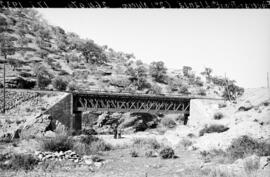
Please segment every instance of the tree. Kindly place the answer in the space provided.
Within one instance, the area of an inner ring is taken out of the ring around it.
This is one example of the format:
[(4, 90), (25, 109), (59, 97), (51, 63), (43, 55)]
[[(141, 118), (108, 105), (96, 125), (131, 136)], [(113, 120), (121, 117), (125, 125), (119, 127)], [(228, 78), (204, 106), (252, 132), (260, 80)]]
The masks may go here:
[(141, 89), (146, 88), (150, 87), (150, 86), (146, 79), (147, 75), (147, 69), (142, 65), (136, 65), (136, 67), (135, 68), (129, 67), (128, 68), (126, 72), (126, 74), (130, 75), (131, 76), (130, 79), (135, 87), (137, 87), (138, 90), (143, 90)]
[(52, 84), (54, 88), (60, 91), (65, 91), (67, 87), (68, 83), (67, 79), (62, 76), (58, 76), (52, 80)]
[(86, 63), (89, 63), (89, 61), (93, 64), (104, 64), (107, 60), (106, 56), (103, 52), (102, 48), (97, 45), (92, 41), (87, 41), (82, 47), (81, 49), (82, 53), (86, 60)]
[(192, 67), (188, 66), (183, 66), (183, 74), (185, 77), (189, 77), (190, 73), (190, 72), (192, 69)]
[(156, 62), (152, 62), (150, 65), (149, 71), (151, 76), (155, 79), (155, 81), (163, 83), (165, 83), (165, 79), (167, 78), (167, 69), (164, 65), (164, 62), (160, 61)]
[(51, 79), (52, 75), (48, 72), (47, 68), (43, 65), (37, 64), (36, 66), (35, 64), (33, 71), (36, 76), (36, 81), (37, 85), (36, 83), (37, 88), (42, 89), (43, 89), (48, 85), (51, 83)]
[(210, 82), (212, 77), (211, 74), (213, 70), (211, 68), (207, 67), (205, 69), (201, 74), (206, 76), (207, 81)]
[(233, 79), (232, 81), (226, 80), (227, 83), (223, 92), (223, 93), (222, 97), (226, 99), (226, 100), (230, 100), (231, 101), (236, 100), (237, 97), (241, 96), (244, 92), (244, 88), (240, 87), (236, 85), (235, 86), (235, 82)]

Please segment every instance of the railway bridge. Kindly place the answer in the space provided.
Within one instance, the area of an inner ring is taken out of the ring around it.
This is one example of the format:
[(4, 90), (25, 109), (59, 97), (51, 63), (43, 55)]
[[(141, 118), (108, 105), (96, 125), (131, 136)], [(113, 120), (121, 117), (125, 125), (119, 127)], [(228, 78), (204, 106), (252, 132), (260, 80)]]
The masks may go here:
[(184, 115), (186, 120), (190, 113), (190, 100), (195, 99), (201, 99), (222, 100), (217, 98), (211, 98), (203, 96), (179, 95), (165, 95), (141, 94), (123, 93), (101, 92), (88, 92), (84, 93), (72, 93), (73, 110), (73, 114), (71, 123), (71, 127), (76, 130), (81, 129), (82, 119), (82, 112), (87, 111), (97, 111), (120, 112), (134, 112), (159, 113), (164, 113), (162, 114), (171, 113), (180, 113)]

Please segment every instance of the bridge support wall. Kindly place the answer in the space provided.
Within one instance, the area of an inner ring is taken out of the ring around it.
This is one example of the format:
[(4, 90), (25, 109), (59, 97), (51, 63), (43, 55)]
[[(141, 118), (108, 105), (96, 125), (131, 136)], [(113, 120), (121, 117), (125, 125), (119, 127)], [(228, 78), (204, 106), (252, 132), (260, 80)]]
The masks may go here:
[(58, 121), (65, 126), (65, 127), (70, 128), (71, 123), (70, 123), (72, 116), (73, 109), (72, 102), (72, 94), (69, 94), (66, 96), (57, 103), (54, 106), (47, 110), (44, 114), (49, 114), (51, 115), (53, 120), (56, 121), (56, 120)]

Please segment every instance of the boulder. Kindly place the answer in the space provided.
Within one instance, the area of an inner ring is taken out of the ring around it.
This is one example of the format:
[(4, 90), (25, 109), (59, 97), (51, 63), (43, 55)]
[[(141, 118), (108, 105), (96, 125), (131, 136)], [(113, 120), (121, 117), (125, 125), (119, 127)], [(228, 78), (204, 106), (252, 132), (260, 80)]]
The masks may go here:
[(51, 122), (51, 116), (46, 114), (42, 115), (40, 115), (40, 116), (33, 120), (31, 120), (25, 123), (25, 125), (21, 131), (20, 137), (23, 138), (30, 138), (39, 137), (43, 136), (46, 131), (47, 131), (49, 126), (50, 126)]

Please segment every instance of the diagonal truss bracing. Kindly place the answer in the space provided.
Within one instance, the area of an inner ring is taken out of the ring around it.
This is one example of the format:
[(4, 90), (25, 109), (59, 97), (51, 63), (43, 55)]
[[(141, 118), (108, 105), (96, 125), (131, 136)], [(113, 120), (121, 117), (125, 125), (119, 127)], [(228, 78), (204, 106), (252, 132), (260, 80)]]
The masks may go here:
[(129, 112), (139, 112), (164, 113), (175, 112), (189, 113), (189, 99), (175, 99), (148, 97), (125, 96), (124, 97), (112, 95), (107, 95), (103, 96), (90, 94), (89, 95), (85, 94), (78, 94), (74, 96), (73, 100), (74, 104), (74, 111), (87, 111), (85, 110), (93, 111), (106, 111)]

